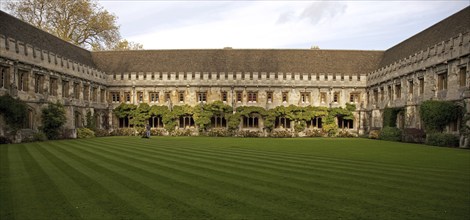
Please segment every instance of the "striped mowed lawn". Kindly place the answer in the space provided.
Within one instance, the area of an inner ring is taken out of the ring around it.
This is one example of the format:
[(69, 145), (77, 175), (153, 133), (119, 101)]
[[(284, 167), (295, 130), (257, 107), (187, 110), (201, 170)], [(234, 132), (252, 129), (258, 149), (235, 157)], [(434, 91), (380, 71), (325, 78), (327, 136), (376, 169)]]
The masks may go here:
[(300, 139), (177, 137), (154, 137), (147, 139), (132, 137), (108, 137), (80, 140), (67, 140), (8, 145), (0, 145), (0, 219), (240, 219), (470, 219), (470, 150), (441, 148), (422, 145), (361, 139), (338, 139), (310, 138)]

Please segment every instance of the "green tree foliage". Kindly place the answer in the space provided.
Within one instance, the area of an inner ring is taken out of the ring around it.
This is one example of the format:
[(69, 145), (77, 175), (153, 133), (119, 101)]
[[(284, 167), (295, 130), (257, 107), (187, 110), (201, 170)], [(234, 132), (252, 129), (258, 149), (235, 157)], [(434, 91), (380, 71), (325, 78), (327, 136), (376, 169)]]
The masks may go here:
[(125, 39), (122, 39), (111, 47), (110, 50), (122, 51), (125, 50), (143, 50), (143, 45), (139, 43), (131, 42)]
[(53, 103), (49, 103), (47, 107), (43, 109), (42, 110), (42, 127), (40, 128), (46, 135), (49, 140), (54, 139), (58, 139), (59, 137), (60, 128), (66, 123), (65, 109), (64, 109), (63, 105), (58, 102), (55, 104)]
[(154, 105), (150, 107), (150, 112), (148, 113), (152, 116), (163, 116), (169, 113), (169, 108), (166, 106), (160, 106)]
[(21, 0), (17, 1), (9, 1), (6, 8), (15, 16), (24, 21), (29, 23), (66, 41), (84, 48), (96, 50), (113, 49), (117, 50), (138, 49), (144, 48), (141, 44), (130, 42), (121, 38), (119, 31), (119, 27), (116, 23), (117, 17), (101, 7), (95, 0)]
[(450, 122), (455, 121), (462, 115), (462, 108), (450, 101), (445, 101), (429, 100), (423, 102), (420, 107), (420, 115), (427, 133), (437, 132), (441, 132), (444, 130), (445, 126), (449, 124)]
[(130, 123), (138, 127), (143, 127), (148, 123), (148, 119), (151, 117), (150, 112), (151, 108), (150, 107), (147, 103), (142, 103), (130, 113), (131, 117)]
[(9, 95), (3, 95), (5, 96), (0, 96), (0, 114), (2, 114), (5, 121), (10, 127), (11, 128), (15, 131), (22, 127), (26, 121), (27, 117), (27, 105), (22, 101), (18, 99), (15, 99)]
[(137, 107), (137, 106), (132, 104), (122, 103), (112, 111), (114, 112), (113, 113), (119, 118), (131, 117), (134, 114), (132, 113)]

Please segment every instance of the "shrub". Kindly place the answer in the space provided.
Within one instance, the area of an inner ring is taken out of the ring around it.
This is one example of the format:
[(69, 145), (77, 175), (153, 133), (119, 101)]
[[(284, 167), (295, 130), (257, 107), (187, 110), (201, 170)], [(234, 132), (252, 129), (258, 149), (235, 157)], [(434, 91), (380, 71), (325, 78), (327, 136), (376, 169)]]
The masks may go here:
[(240, 131), (238, 131), (235, 136), (240, 137), (260, 137), (262, 134), (262, 132), (258, 131), (242, 130)]
[(33, 141), (44, 141), (48, 140), (46, 134), (40, 131), (38, 132), (33, 134)]
[(356, 135), (352, 133), (347, 130), (340, 130), (337, 136), (338, 137), (347, 138), (351, 138), (356, 137)]
[(372, 130), (370, 130), (369, 133), (368, 138), (373, 139), (379, 139), (380, 131), (381, 130), (374, 129)]
[(46, 135), (48, 139), (58, 139), (59, 137), (60, 132), (60, 128), (64, 125), (66, 121), (65, 111), (64, 106), (57, 102), (56, 104), (50, 103), (49, 103), (47, 107), (42, 110), (42, 121), (43, 125), (41, 129)]
[(97, 137), (101, 137), (110, 136), (110, 134), (108, 130), (104, 129), (95, 129), (95, 136)]
[(0, 144), (8, 144), (12, 143), (12, 142), (9, 138), (2, 136), (0, 136)]
[(119, 128), (114, 130), (109, 134), (112, 136), (134, 136), (136, 133), (134, 129), (135, 128)]
[(134, 127), (134, 133), (135, 131), (134, 135), (140, 136), (144, 136), (144, 135), (146, 131), (145, 127), (137, 126)]
[(271, 132), (270, 131), (269, 137), (278, 138), (291, 138), (295, 135), (293, 133), (287, 130), (275, 130)]
[(402, 134), (402, 140), (403, 142), (418, 143), (424, 143), (425, 141), (426, 135), (424, 131), (420, 129), (414, 128), (404, 128)]
[(332, 137), (336, 136), (336, 135), (338, 131), (338, 126), (335, 124), (324, 124), (322, 130), (323, 130), (325, 134), (326, 133), (328, 137)]
[(428, 134), (426, 138), (425, 144), (430, 145), (437, 146), (454, 147), (458, 147), (459, 145), (459, 141), (458, 137), (452, 134), (440, 133), (430, 133), (432, 134)]
[(295, 122), (294, 126), (294, 130), (297, 132), (301, 132), (301, 131), (305, 130), (306, 125), (305, 121), (298, 121), (300, 122)]
[(165, 136), (167, 133), (168, 132), (164, 129), (160, 128), (152, 128), (151, 131), (151, 135), (154, 136)]
[(81, 139), (86, 138), (90, 138), (95, 137), (95, 132), (88, 128), (78, 128), (77, 131), (77, 138)]
[(25, 131), (27, 132), (22, 131), (24, 132), (21, 132), (21, 141), (22, 143), (35, 142), (40, 141), (44, 141), (48, 140), (46, 134), (40, 131), (38, 132), (31, 132)]
[(305, 132), (305, 136), (308, 137), (324, 137), (326, 135), (322, 130), (318, 129), (311, 129), (313, 130), (308, 130)]
[(197, 131), (196, 133), (195, 129), (178, 129), (176, 130), (175, 130), (171, 132), (171, 136), (195, 136), (197, 135)]
[(383, 140), (394, 141), (401, 141), (401, 137), (402, 131), (399, 129), (395, 127), (386, 127), (381, 130), (379, 135), (379, 139)]
[(230, 131), (228, 129), (224, 128), (214, 128), (210, 129), (207, 133), (207, 136), (216, 137), (227, 137), (232, 135)]

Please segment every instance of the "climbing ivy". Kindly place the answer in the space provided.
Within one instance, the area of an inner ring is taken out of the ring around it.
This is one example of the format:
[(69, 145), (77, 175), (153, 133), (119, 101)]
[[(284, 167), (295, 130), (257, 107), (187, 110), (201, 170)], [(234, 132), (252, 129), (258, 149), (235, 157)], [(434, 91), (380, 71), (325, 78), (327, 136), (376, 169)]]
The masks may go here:
[(193, 117), (195, 124), (202, 131), (206, 130), (211, 122), (211, 118), (215, 116), (224, 117), (227, 121), (227, 128), (232, 131), (239, 129), (241, 118), (243, 116), (248, 117), (253, 114), (259, 114), (264, 120), (264, 125), (267, 130), (271, 132), (274, 127), (274, 123), (277, 117), (284, 117), (293, 121), (295, 131), (299, 132), (304, 130), (306, 126), (306, 122), (317, 117), (326, 118), (322, 128), (328, 133), (332, 135), (336, 134), (337, 130), (337, 126), (335, 122), (335, 117), (341, 116), (346, 119), (353, 119), (353, 112), (355, 109), (355, 105), (347, 104), (345, 108), (333, 108), (309, 106), (304, 107), (292, 105), (288, 106), (279, 106), (269, 110), (256, 106), (243, 106), (237, 107), (234, 113), (232, 106), (227, 105), (220, 101), (217, 101), (212, 103), (202, 104), (192, 107), (188, 105), (176, 106), (170, 111), (167, 106), (149, 106), (145, 103), (138, 106), (123, 103), (114, 110), (115, 115), (120, 118), (127, 117), (131, 117), (131, 123), (138, 126), (144, 125), (150, 116), (162, 116), (166, 130), (172, 132), (178, 124), (179, 118), (185, 115), (189, 115)]
[(95, 131), (96, 129), (96, 122), (93, 116), (93, 115), (90, 110), (87, 110), (86, 115), (86, 128), (91, 129), (89, 130)]
[(404, 111), (404, 107), (390, 108), (386, 107), (388, 108), (384, 108), (383, 115), (383, 127), (396, 127), (396, 123), (397, 117), (400, 112)]
[(427, 133), (434, 132), (442, 132), (446, 125), (453, 121), (456, 121), (462, 114), (462, 108), (454, 103), (449, 101), (428, 100), (423, 102), (420, 107), (420, 115), (425, 127)]
[(241, 117), (243, 116), (248, 117), (252, 114), (256, 113), (260, 115), (262, 118), (266, 118), (267, 114), (268, 116), (268, 111), (265, 109), (261, 107), (253, 106), (241, 106), (236, 108), (236, 112), (233, 114), (226, 117), (227, 119), (228, 129), (232, 131), (238, 129), (240, 125)]
[(151, 116), (162, 116), (162, 117), (167, 114), (169, 113), (169, 108), (166, 106), (162, 106), (154, 105), (150, 107), (149, 114)]
[(220, 101), (215, 101), (215, 102), (208, 104), (203, 104), (194, 107), (194, 111), (193, 118), (195, 122), (195, 123), (201, 131), (206, 129), (209, 124), (210, 126), (211, 120), (213, 116), (225, 117), (227, 121), (227, 116), (231, 114), (232, 114), (233, 109), (231, 106), (227, 105)]
[(170, 132), (174, 131), (176, 126), (178, 125), (179, 118), (182, 116), (187, 115), (193, 115), (194, 113), (194, 108), (188, 105), (183, 105), (181, 106), (174, 106), (171, 112), (170, 110), (166, 115), (163, 115), (163, 122), (165, 125), (165, 129)]
[(120, 105), (113, 110), (113, 113), (119, 118), (123, 118), (127, 117), (132, 116), (132, 112), (138, 107), (136, 105), (132, 104), (121, 103)]
[(15, 99), (9, 95), (3, 95), (5, 96), (0, 96), (0, 114), (2, 114), (5, 121), (10, 127), (11, 128), (15, 131), (22, 127), (26, 121), (27, 117), (27, 106), (25, 102), (18, 99)]
[(147, 103), (140, 103), (139, 106), (132, 111), (130, 113), (131, 118), (130, 123), (138, 127), (143, 127), (148, 123), (148, 119), (151, 117), (150, 112), (151, 108), (150, 107)]
[(337, 134), (338, 130), (338, 126), (335, 122), (335, 118), (338, 117), (343, 117), (343, 119), (346, 119), (353, 120), (354, 118), (353, 112), (356, 108), (357, 107), (353, 104), (346, 103), (346, 108), (339, 107), (333, 108), (328, 109), (328, 113), (326, 117), (325, 116), (325, 121), (322, 128), (324, 132), (328, 134), (328, 136), (334, 136)]

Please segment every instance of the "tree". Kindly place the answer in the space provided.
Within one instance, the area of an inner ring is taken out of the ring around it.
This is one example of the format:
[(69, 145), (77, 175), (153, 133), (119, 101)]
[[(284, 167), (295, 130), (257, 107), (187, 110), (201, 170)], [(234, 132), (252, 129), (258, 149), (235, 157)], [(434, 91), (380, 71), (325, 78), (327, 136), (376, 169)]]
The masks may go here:
[(112, 46), (111, 50), (116, 50), (120, 51), (125, 50), (143, 50), (143, 45), (139, 43), (131, 42), (125, 39), (121, 40)]
[(56, 104), (52, 103), (49, 103), (47, 107), (42, 110), (42, 126), (40, 129), (46, 134), (47, 138), (51, 140), (54, 139), (58, 139), (59, 137), (59, 129), (65, 124), (67, 119), (66, 119), (64, 106), (58, 102)]
[[(119, 28), (116, 23), (117, 17), (101, 7), (95, 0), (20, 0), (7, 3), (7, 8), (14, 16), (58, 37), (66, 41), (87, 49), (98, 50), (112, 49), (116, 48), (127, 49), (143, 49), (142, 45), (122, 40), (119, 32)], [(121, 42), (128, 42), (122, 47)]]

